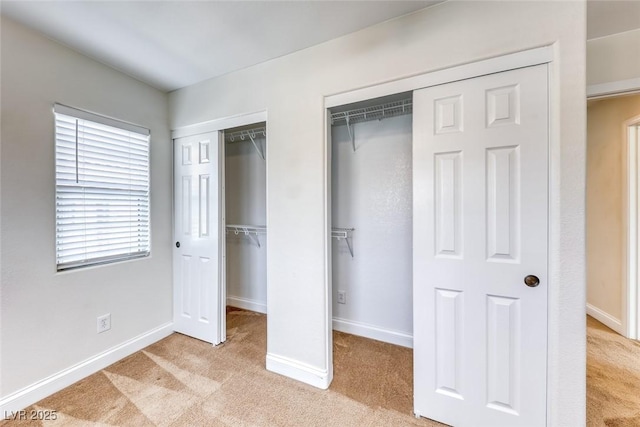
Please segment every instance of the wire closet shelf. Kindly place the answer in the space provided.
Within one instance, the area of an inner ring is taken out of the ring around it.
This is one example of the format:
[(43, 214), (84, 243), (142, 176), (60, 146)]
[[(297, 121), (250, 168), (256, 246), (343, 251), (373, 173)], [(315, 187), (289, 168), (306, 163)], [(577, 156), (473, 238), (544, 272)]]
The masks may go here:
[(335, 112), (331, 114), (331, 125), (348, 125), (361, 122), (375, 120), (380, 120), (386, 118), (412, 113), (412, 99), (408, 98), (402, 100), (365, 107), (339, 112)]
[(231, 132), (225, 132), (225, 141), (230, 143), (235, 142), (249, 141), (256, 138), (262, 138), (266, 137), (266, 126), (260, 126), (258, 127)]
[(362, 122), (382, 119), (412, 113), (412, 99), (408, 98), (402, 100), (390, 102), (339, 112), (331, 113), (331, 122), (332, 126), (339, 125), (346, 125), (353, 151), (356, 152), (355, 138), (353, 124)]
[(258, 247), (261, 247), (260, 241), (258, 236), (267, 234), (267, 230), (266, 226), (249, 225), (237, 224), (227, 224), (226, 227), (226, 234), (232, 233), (233, 235), (240, 236), (240, 235), (248, 237), (253, 240), (254, 240)]
[(225, 142), (230, 143), (247, 141), (251, 141), (256, 151), (261, 158), (265, 161), (265, 152), (261, 144), (256, 143), (256, 139), (266, 138), (266, 126), (258, 126), (258, 127), (240, 130), (232, 132), (225, 132)]
[[(230, 233), (236, 236), (243, 236), (248, 237), (256, 243), (258, 247), (261, 247), (260, 241), (258, 235), (267, 235), (267, 227), (263, 226), (239, 224), (229, 224), (225, 226), (227, 235)], [(352, 234), (355, 229), (353, 228), (332, 228), (331, 233), (331, 237), (337, 239), (338, 241), (343, 240), (346, 242), (352, 258), (354, 256), (352, 244)]]

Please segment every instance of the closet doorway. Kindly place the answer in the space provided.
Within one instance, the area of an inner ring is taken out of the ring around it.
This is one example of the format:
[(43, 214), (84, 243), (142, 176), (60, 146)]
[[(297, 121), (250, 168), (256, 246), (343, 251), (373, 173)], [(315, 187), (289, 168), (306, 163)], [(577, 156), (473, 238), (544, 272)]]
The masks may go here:
[(266, 314), (267, 300), (266, 263), (267, 259), (266, 196), (266, 121), (224, 130), (224, 165), (225, 185), (224, 189), (225, 233), (226, 241), (224, 258), (226, 301), (227, 306)]
[(337, 107), (330, 110), (331, 130), (331, 160), (332, 294), (333, 329), (406, 347), (412, 347), (412, 155), (412, 93), (400, 94)]
[(266, 111), (200, 123), (172, 131), (174, 150), (174, 252), (173, 257), (174, 269), (174, 331), (217, 345), (227, 340), (227, 310), (243, 309), (266, 314)]
[(612, 95), (597, 96), (587, 100), (587, 206), (586, 239), (588, 264), (587, 269), (587, 314), (618, 333), (630, 339), (638, 339), (640, 327), (640, 293), (639, 254), (638, 249), (640, 241), (639, 225), (640, 163), (640, 94), (631, 92)]

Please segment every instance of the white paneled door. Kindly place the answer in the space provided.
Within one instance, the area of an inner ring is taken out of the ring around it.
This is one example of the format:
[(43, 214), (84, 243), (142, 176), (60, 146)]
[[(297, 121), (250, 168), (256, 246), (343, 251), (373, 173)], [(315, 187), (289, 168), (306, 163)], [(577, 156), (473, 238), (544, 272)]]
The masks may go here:
[(548, 159), (549, 126), (547, 65), (539, 65), (414, 91), (413, 189), (414, 193), (414, 408), (416, 414), (456, 426), (544, 426), (546, 421), (547, 343)]
[(221, 340), (221, 309), (220, 299), (222, 294), (220, 277), (221, 259), (221, 238), (220, 197), (221, 193), (220, 154), (220, 141), (218, 132), (181, 138), (174, 140), (174, 295), (174, 330), (181, 333), (218, 345)]

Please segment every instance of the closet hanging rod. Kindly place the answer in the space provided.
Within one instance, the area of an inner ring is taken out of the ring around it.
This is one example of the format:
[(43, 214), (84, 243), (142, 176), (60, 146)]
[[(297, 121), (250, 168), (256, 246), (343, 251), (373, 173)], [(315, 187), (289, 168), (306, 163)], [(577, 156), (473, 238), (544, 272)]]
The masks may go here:
[(265, 155), (263, 147), (262, 149), (262, 144), (258, 144), (255, 139), (258, 138), (266, 138), (266, 126), (259, 126), (259, 127), (241, 130), (233, 132), (225, 133), (225, 141), (229, 143), (247, 141), (251, 141), (259, 156), (265, 161)]
[(267, 234), (267, 230), (266, 226), (246, 225), (226, 224), (226, 233), (231, 232), (236, 235), (244, 235), (254, 240), (259, 248), (261, 247), (260, 241), (258, 235), (263, 234)]
[(331, 116), (331, 125), (353, 124), (359, 122), (374, 120), (380, 120), (386, 118), (412, 113), (412, 99), (409, 98), (401, 100), (367, 107), (332, 113)]
[(331, 237), (336, 239), (339, 241), (344, 239), (347, 244), (348, 248), (352, 258), (354, 257), (354, 253), (352, 245), (352, 232), (356, 229), (352, 228), (332, 228), (331, 233)]
[(266, 234), (267, 230), (266, 226), (251, 225), (247, 225), (227, 224), (226, 227), (227, 230), (237, 232), (234, 234), (242, 233), (249, 234), (247, 233), (262, 234)]
[(262, 138), (266, 137), (266, 126), (259, 126), (259, 127), (247, 129), (231, 132), (225, 132), (225, 142), (237, 142), (248, 141), (252, 138)]

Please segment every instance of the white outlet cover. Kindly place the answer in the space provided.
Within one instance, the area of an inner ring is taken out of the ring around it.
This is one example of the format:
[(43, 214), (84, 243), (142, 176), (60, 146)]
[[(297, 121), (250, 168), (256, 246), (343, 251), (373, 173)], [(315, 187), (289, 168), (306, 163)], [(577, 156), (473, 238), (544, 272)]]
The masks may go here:
[(342, 304), (346, 304), (346, 291), (338, 291), (338, 303)]
[(97, 318), (97, 332), (100, 333), (107, 331), (111, 329), (111, 320), (110, 313), (104, 315)]

